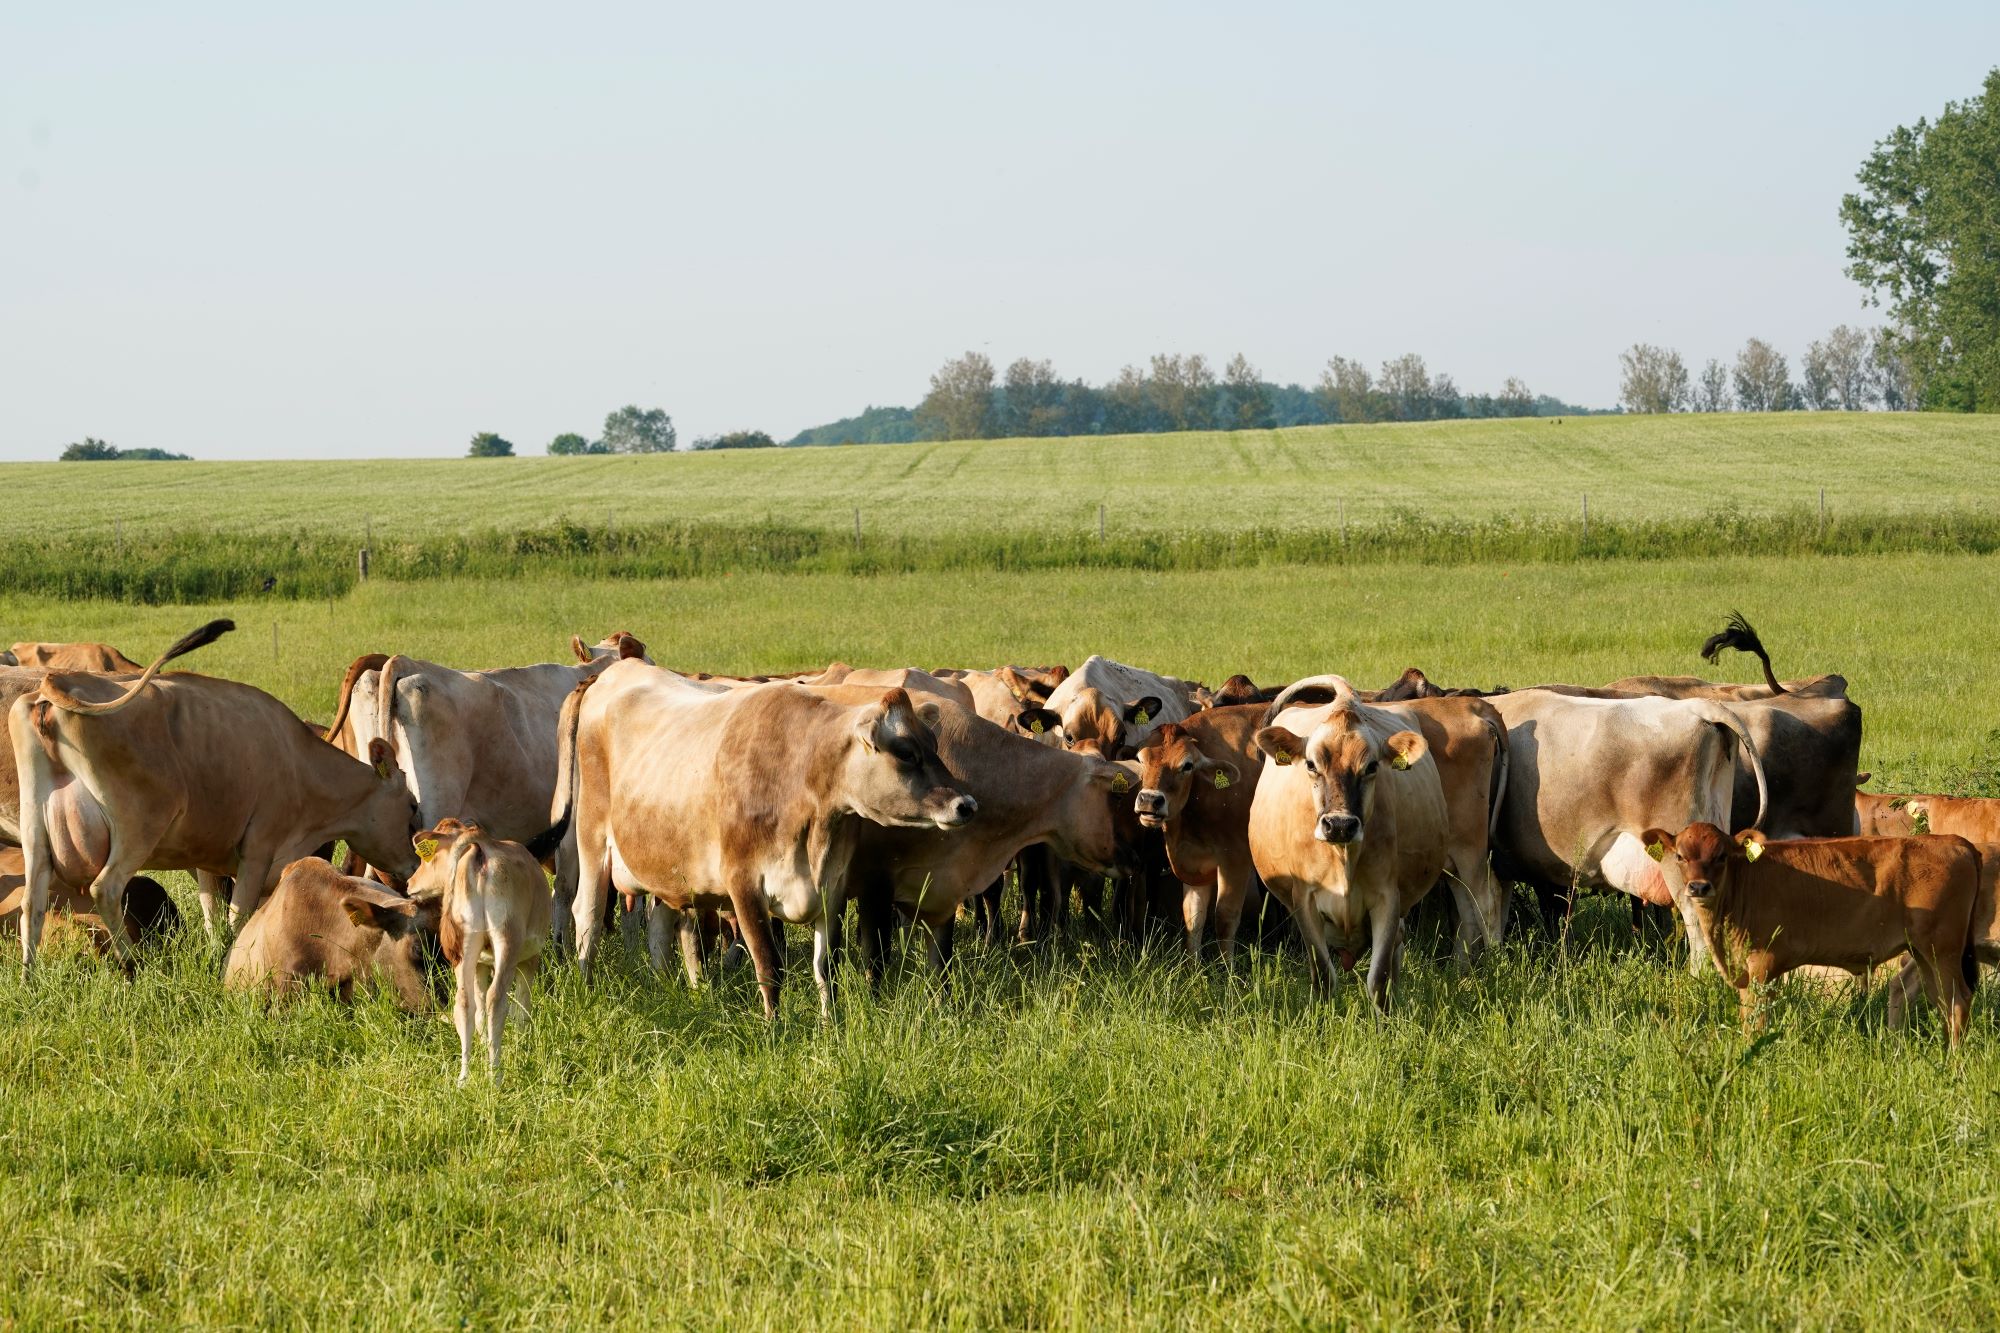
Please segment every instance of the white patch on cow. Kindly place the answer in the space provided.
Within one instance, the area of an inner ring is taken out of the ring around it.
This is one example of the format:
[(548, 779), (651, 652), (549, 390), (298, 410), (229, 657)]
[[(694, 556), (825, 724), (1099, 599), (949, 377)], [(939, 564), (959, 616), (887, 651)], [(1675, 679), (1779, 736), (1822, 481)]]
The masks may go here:
[(1709, 954), (1705, 935), (1690, 903), (1682, 895), (1676, 894), (1637, 835), (1621, 831), (1599, 864), (1606, 884), (1656, 905), (1670, 901), (1679, 913), (1687, 933), (1690, 972), (1698, 975), (1707, 969)]

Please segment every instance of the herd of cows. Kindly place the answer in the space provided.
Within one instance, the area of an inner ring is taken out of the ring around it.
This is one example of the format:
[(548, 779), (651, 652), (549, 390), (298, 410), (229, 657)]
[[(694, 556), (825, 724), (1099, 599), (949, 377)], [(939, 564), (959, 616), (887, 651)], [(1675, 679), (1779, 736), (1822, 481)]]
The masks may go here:
[(1893, 1022), (1920, 988), (1941, 1009), (1952, 1045), (1964, 1033), (1978, 961), (1999, 962), (2000, 802), (1859, 792), (1862, 718), (1839, 675), (1780, 682), (1754, 629), (1738, 615), (1702, 648), (1711, 663), (1726, 646), (1756, 655), (1765, 679), (1750, 685), (1661, 676), (1511, 690), (1440, 690), (1415, 669), (1374, 692), (1325, 674), (1266, 689), (1239, 675), (1215, 689), (1093, 656), (1080, 667), (856, 670), (734, 677), (662, 669), (630, 633), (571, 645), (576, 661), (470, 673), (400, 655), (364, 655), (346, 670), (330, 725), (306, 723), (275, 697), (242, 682), (161, 669), (234, 627), (213, 621), (144, 668), (103, 644), (17, 643), (0, 675), (14, 764), (0, 766), (1, 892), (32, 969), (51, 902), (129, 970), (136, 941), (178, 924), (171, 899), (142, 870), (193, 871), (210, 937), (228, 943), (224, 984), (270, 992), (381, 986), (409, 1008), (428, 1008), (452, 979), (464, 1079), (480, 1042), (496, 1072), (508, 1008), (523, 1007), (546, 942), (565, 943), (587, 977), (619, 892), (662, 969), (675, 942), (696, 985), (725, 939), (753, 962), (766, 1014), (776, 1014), (788, 924), (808, 928), (821, 1007), (831, 1012), (850, 903), (866, 976), (879, 982), (898, 928), (912, 928), (942, 971), (964, 908), (997, 940), (1001, 884), (1017, 868), (1024, 941), (1058, 933), (1075, 906), (1112, 930), (1170, 917), (1197, 958), (1211, 946), (1226, 960), (1266, 899), (1280, 905), (1323, 991), (1368, 953), (1368, 994), (1387, 1007), (1410, 911), (1437, 888), (1449, 893), (1461, 964), (1504, 937), (1514, 883), (1533, 888), (1551, 929), (1580, 889), (1612, 889), (1680, 917), (1694, 969), (1718, 968), (1755, 1022), (1757, 990), (1798, 967), (1833, 968), (1859, 976), (1906, 957), (1889, 988)]

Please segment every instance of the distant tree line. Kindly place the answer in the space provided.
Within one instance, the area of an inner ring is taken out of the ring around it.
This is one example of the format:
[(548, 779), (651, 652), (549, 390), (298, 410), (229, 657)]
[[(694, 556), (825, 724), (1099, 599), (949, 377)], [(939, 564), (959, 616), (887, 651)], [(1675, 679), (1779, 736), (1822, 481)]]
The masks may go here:
[(59, 455), (59, 461), (192, 461), (191, 456), (150, 447), (122, 449), (94, 437), (87, 437), (83, 440), (67, 445)]
[(1382, 364), (1379, 373), (1343, 356), (1330, 360), (1314, 387), (1268, 381), (1240, 352), (1217, 371), (1202, 353), (1155, 355), (1144, 368), (1129, 365), (1104, 386), (1063, 378), (1048, 359), (1017, 358), (1000, 376), (989, 358), (975, 350), (946, 362), (931, 378), (930, 390), (917, 408), (871, 407), (859, 416), (802, 431), (788, 442), (795, 445), (1254, 429), (1347, 422), (1416, 421), (1509, 416), (1584, 415), (1588, 410), (1530, 391), (1522, 381), (1510, 378), (1498, 394), (1464, 394), (1449, 374), (1431, 374), (1422, 357), (1411, 353)]
[(1693, 377), (1677, 351), (1650, 344), (1636, 344), (1621, 354), (1621, 407), (1635, 413), (1819, 410), (1901, 410), (1921, 405), (1913, 387), (1906, 345), (1889, 330), (1868, 331), (1843, 324), (1807, 347), (1795, 380), (1786, 357), (1763, 339), (1750, 338), (1728, 366), (1711, 357)]

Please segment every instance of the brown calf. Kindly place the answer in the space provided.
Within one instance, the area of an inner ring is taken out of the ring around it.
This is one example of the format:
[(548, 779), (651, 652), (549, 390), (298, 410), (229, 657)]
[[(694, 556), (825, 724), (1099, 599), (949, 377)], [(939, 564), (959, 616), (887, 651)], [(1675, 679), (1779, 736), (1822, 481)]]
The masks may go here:
[(1212, 909), (1216, 942), (1225, 962), (1231, 960), (1236, 933), (1256, 876), (1249, 843), (1249, 815), (1265, 757), (1255, 741), (1266, 711), (1262, 702), (1202, 710), (1182, 722), (1163, 725), (1138, 755), (1141, 771), (1134, 807), (1141, 826), (1162, 831), (1170, 868), (1183, 885), (1182, 914), (1188, 952), (1198, 959)]
[(250, 916), (228, 952), (223, 980), (227, 989), (260, 991), (270, 996), (292, 995), (313, 986), (329, 988), (342, 1002), (352, 1002), (356, 990), (380, 986), (407, 1012), (427, 1012), (435, 1003), (432, 960), (438, 956), (439, 904), (434, 900), (421, 904), (370, 880), (343, 875), (326, 862), (309, 856), (286, 865), (278, 884)]
[(1738, 990), (1745, 1027), (1755, 1026), (1758, 988), (1803, 965), (1833, 966), (1864, 976), (1882, 962), (1911, 953), (1925, 991), (1945, 1012), (1948, 1044), (1956, 1047), (1967, 1025), (1976, 969), (1969, 933), (1980, 884), (1980, 854), (1962, 838), (1829, 838), (1764, 842), (1753, 830), (1733, 839), (1713, 824), (1696, 823), (1675, 834), (1653, 827), (1643, 837), (1671, 887), (1690, 904), (1723, 978)]

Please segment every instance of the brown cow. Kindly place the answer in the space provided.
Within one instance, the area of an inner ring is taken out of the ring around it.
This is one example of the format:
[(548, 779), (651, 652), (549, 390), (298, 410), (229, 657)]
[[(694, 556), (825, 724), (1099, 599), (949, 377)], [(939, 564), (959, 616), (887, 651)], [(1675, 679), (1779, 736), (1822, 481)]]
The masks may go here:
[(1931, 834), (1956, 835), (1975, 843), (2000, 843), (2000, 799), (1915, 794), (1904, 797), (1904, 811), (1922, 830)]
[(1694, 677), (1636, 676), (1612, 682), (1605, 689), (1672, 698), (1696, 698), (1735, 702), (1773, 699), (1788, 695), (1821, 698), (1845, 699), (1848, 681), (1840, 675), (1825, 675), (1808, 679), (1780, 682), (1774, 674), (1768, 653), (1756, 632), (1738, 610), (1731, 612), (1725, 629), (1707, 639), (1699, 652), (1704, 661), (1717, 662), (1724, 647), (1750, 653), (1759, 659), (1765, 680), (1760, 684), (1717, 683)]
[(133, 661), (112, 646), (100, 643), (74, 642), (24, 642), (15, 644), (6, 656), (6, 664), (55, 671), (78, 671), (105, 674), (143, 671), (143, 665)]
[(426, 1013), (436, 1005), (442, 972), (439, 941), (440, 901), (415, 901), (369, 880), (344, 875), (322, 859), (302, 857), (285, 867), (277, 886), (249, 918), (235, 940), (225, 961), (224, 984), (227, 989), (259, 991), (276, 998), (323, 986), (344, 1003), (351, 1003), (358, 989), (383, 988), (405, 1011)]
[(1269, 888), (1287, 904), (1307, 946), (1315, 985), (1330, 993), (1339, 976), (1330, 946), (1337, 946), (1348, 961), (1365, 945), (1373, 951), (1366, 985), (1377, 1006), (1386, 1010), (1401, 951), (1403, 916), (1436, 885), (1447, 865), (1448, 812), (1436, 764), (1422, 732), (1411, 729), (1406, 715), (1354, 700), (1350, 688), (1330, 706), (1276, 708), (1272, 724), (1257, 732), (1256, 743), (1270, 759), (1253, 799), (1249, 829), (1253, 863)]
[[(1971, 919), (1970, 944), (1976, 959), (1987, 966), (2000, 966), (2000, 843), (1974, 844), (1980, 859), (1980, 884)], [(1922, 988), (1921, 971), (1912, 957), (1888, 984), (1888, 1019), (1891, 1029), (1900, 1029), (1904, 1024), (1908, 1003)]]
[[(1854, 791), (1855, 831), (1859, 836), (1912, 836), (1920, 832), (1916, 817), (1909, 808), (1909, 802), (1923, 798), (1910, 794), (1864, 792), (1858, 789)], [(1863, 782), (1872, 775), (1864, 773), (1858, 776)]]
[(1911, 953), (1924, 990), (1945, 1011), (1948, 1044), (1956, 1047), (1968, 1023), (1976, 968), (1970, 933), (1981, 877), (1980, 854), (1963, 838), (1836, 838), (1765, 841), (1753, 830), (1733, 839), (1713, 823), (1695, 823), (1675, 834), (1659, 828), (1647, 829), (1645, 842), (1671, 887), (1690, 904), (1722, 977), (1738, 991), (1745, 1028), (1758, 1025), (1758, 990), (1795, 968), (1808, 965), (1838, 967), (1863, 977), (1884, 962)]
[(416, 805), (383, 751), (372, 769), (308, 734), (295, 715), (276, 698), (245, 684), (190, 674), (158, 675), (164, 662), (213, 640), (232, 626), (219, 620), (185, 637), (132, 682), (85, 674), (51, 673), (35, 692), (15, 699), (8, 716), (21, 795), (23, 845), (29, 889), (23, 938), (24, 963), (31, 967), (52, 882), (89, 887), (122, 962), (130, 958), (120, 903), (123, 887), (141, 868), (190, 870), (235, 878), (231, 912), (240, 923), (288, 863), (335, 839), (345, 839), (394, 876), (407, 875), (418, 863), (408, 844)]
[(577, 688), (563, 708), (557, 800), (575, 816), (580, 878), (573, 911), (580, 970), (589, 973), (609, 886), (653, 895), (673, 910), (732, 908), (756, 966), (766, 1014), (776, 1016), (781, 976), (767, 918), (810, 925), (814, 933), (814, 970), (824, 1012), (831, 1012), (849, 867), (863, 822), (953, 829), (973, 819), (978, 803), (948, 784), (927, 719), (944, 706), (932, 700), (916, 706), (902, 689), (873, 692), (869, 704), (843, 705), (799, 685), (776, 684), (719, 690), (630, 659)]
[(414, 835), (413, 844), (423, 862), (409, 884), (412, 899), (440, 899), (440, 944), (455, 977), (454, 1018), (461, 1045), (460, 1085), (469, 1078), (474, 1035), (485, 1038), (492, 1075), (499, 1080), (502, 1035), (510, 1009), (518, 1008), (525, 1019), (543, 945), (551, 925), (551, 898), (540, 862), (566, 834), (568, 820), (562, 819), (532, 846), (491, 837), (478, 827), (447, 818), (434, 829)]
[(1140, 777), (1134, 805), (1141, 826), (1161, 831), (1172, 873), (1183, 884), (1182, 917), (1188, 954), (1199, 959), (1211, 913), (1216, 944), (1225, 963), (1232, 961), (1236, 932), (1257, 878), (1249, 841), (1249, 815), (1265, 759), (1255, 740), (1267, 710), (1262, 702), (1205, 709), (1182, 722), (1163, 725), (1139, 753)]

